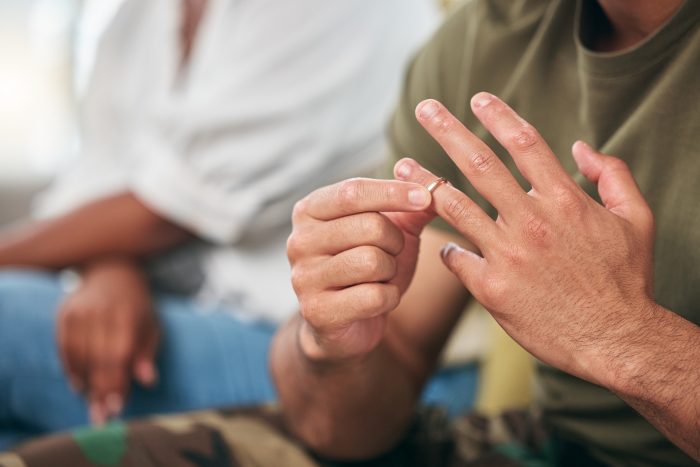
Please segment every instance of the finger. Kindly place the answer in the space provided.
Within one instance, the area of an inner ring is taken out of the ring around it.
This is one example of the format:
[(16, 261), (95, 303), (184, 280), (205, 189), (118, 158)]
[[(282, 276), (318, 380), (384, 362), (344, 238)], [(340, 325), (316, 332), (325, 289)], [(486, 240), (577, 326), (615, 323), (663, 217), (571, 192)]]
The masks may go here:
[(143, 355), (134, 360), (133, 371), (135, 380), (140, 384), (147, 387), (152, 387), (156, 385), (158, 380), (158, 373), (154, 357)]
[(88, 406), (88, 414), (90, 421), (94, 426), (101, 427), (106, 423), (108, 418), (107, 414), (107, 410), (103, 403), (95, 399), (90, 399)]
[(58, 349), (64, 372), (72, 389), (78, 393), (82, 391), (80, 380), (77, 376), (77, 372), (73, 360), (73, 355), (70, 343), (70, 329), (69, 322), (71, 318), (67, 309), (62, 307), (58, 312), (57, 323), (57, 341)]
[(376, 247), (370, 246), (362, 246), (343, 252), (326, 261), (319, 262), (315, 267), (319, 269), (316, 274), (310, 275), (321, 279), (316, 281), (316, 286), (323, 289), (347, 287), (363, 283), (383, 282), (392, 280), (396, 274), (397, 268), (395, 257)]
[(635, 224), (646, 224), (653, 223), (651, 211), (643, 196), (628, 167), (621, 159), (599, 153), (586, 143), (579, 141), (573, 145), (572, 153), (581, 173), (591, 182), (596, 184), (602, 201), (605, 207), (619, 216), (626, 219)]
[(301, 298), (301, 308), (303, 317), (313, 328), (322, 332), (340, 328), (354, 322), (376, 317), (389, 312), (398, 306), (400, 299), (399, 289), (396, 285), (380, 283), (364, 283), (336, 291), (312, 294), (310, 299)]
[(148, 387), (152, 387), (156, 385), (158, 380), (158, 373), (156, 363), (156, 358), (158, 346), (160, 338), (160, 328), (154, 314), (152, 314), (153, 324), (145, 327), (137, 345), (137, 350), (136, 355), (133, 361), (133, 374), (135, 379), (142, 385)]
[(522, 206), (529, 201), (527, 195), (503, 163), (486, 144), (472, 133), (440, 103), (434, 100), (427, 100), (420, 103), (416, 109), (416, 115), (419, 121), (430, 134), (437, 141), (481, 195), (494, 206), (501, 216), (506, 219), (517, 216), (522, 212)]
[(430, 195), (424, 187), (418, 185), (397, 181), (354, 178), (319, 189), (300, 202), (295, 209), (319, 220), (329, 220), (364, 212), (391, 212), (420, 211), (426, 209), (430, 203)]
[(541, 193), (548, 193), (563, 185), (574, 186), (575, 184), (539, 133), (534, 127), (524, 120), (511, 108), (497, 97), (485, 92), (475, 94), (471, 101), (471, 106), (475, 115), (503, 147), (509, 152), (520, 172), (530, 183), (535, 190)]
[[(133, 345), (132, 340), (125, 326), (124, 319), (116, 319), (112, 310), (108, 310), (101, 313), (95, 313), (95, 319), (92, 332), (90, 368), (90, 390), (91, 400), (100, 405), (103, 413), (108, 417), (118, 415), (122, 410), (128, 386), (130, 351)], [(117, 313), (115, 315), (126, 315)]]
[(356, 214), (325, 222), (319, 222), (308, 229), (300, 229), (289, 239), (288, 252), (292, 258), (302, 251), (305, 256), (311, 253), (333, 255), (363, 245), (369, 245), (378, 247), (390, 254), (397, 255), (404, 247), (404, 236), (397, 226), (384, 215), (376, 212)]
[[(495, 221), (488, 216), (481, 208), (468, 197), (451, 185), (443, 184), (436, 188), (432, 194), (433, 200), (432, 207), (438, 215), (444, 219), (479, 249), (486, 254), (492, 244), (501, 236)], [(404, 158), (395, 165), (395, 173), (398, 178), (417, 183), (426, 185), (439, 178), (410, 158)]]
[(72, 310), (66, 314), (66, 354), (71, 370), (71, 384), (75, 386), (80, 392), (85, 392), (88, 388), (88, 379), (87, 374), (89, 362), (88, 363), (89, 312), (80, 308)]
[(441, 256), (444, 263), (452, 273), (456, 275), (465, 286), (477, 299), (482, 300), (482, 292), (479, 287), (481, 277), (484, 273), (486, 265), (486, 261), (480, 256), (453, 243), (447, 243), (441, 251)]

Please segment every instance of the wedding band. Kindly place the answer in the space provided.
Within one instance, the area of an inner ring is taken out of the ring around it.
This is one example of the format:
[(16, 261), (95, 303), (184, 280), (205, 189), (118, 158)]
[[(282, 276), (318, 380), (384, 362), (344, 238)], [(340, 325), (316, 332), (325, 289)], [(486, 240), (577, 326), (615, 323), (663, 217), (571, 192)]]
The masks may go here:
[(431, 194), (441, 185), (444, 184), (449, 183), (447, 179), (444, 177), (439, 177), (428, 185), (426, 188)]

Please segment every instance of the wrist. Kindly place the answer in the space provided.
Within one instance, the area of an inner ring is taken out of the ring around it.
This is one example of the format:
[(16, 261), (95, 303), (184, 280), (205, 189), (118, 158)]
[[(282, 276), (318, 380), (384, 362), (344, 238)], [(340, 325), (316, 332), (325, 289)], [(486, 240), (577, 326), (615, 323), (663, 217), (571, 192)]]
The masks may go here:
[(335, 339), (324, 339), (318, 335), (306, 321), (300, 318), (296, 333), (296, 345), (305, 361), (310, 365), (319, 369), (331, 367), (347, 368), (356, 364), (361, 364), (373, 352), (353, 352), (345, 349), (343, 345)]
[(106, 281), (108, 282), (116, 280), (143, 283), (145, 279), (138, 263), (129, 258), (115, 257), (106, 257), (91, 261), (85, 264), (81, 271), (84, 282), (90, 282), (94, 281), (99, 282)]
[(641, 303), (623, 310), (626, 319), (621, 321), (617, 327), (600, 347), (596, 353), (597, 357), (596, 371), (600, 378), (597, 382), (611, 391), (620, 395), (633, 395), (639, 391), (639, 378), (647, 371), (650, 358), (648, 352), (652, 349), (660, 350), (653, 343), (656, 326), (653, 324), (669, 312), (649, 298)]

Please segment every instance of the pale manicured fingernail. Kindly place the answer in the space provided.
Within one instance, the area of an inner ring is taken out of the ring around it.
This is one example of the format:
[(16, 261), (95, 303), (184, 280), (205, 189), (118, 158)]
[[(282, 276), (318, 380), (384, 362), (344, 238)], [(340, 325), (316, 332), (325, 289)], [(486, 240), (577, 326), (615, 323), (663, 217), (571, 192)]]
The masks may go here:
[(415, 206), (421, 206), (419, 207), (425, 206), (429, 203), (430, 199), (430, 195), (426, 189), (420, 188), (414, 188), (409, 191), (408, 195), (408, 199), (411, 204)]
[(482, 92), (476, 95), (475, 95), (472, 101), (473, 108), (482, 108), (488, 105), (492, 100), (494, 96), (484, 92)]
[(441, 252), (441, 256), (443, 260), (447, 259), (449, 255), (453, 252), (458, 251), (464, 251), (463, 248), (452, 242), (449, 242), (442, 247)]
[(105, 402), (109, 412), (112, 416), (120, 414), (123, 408), (124, 403), (123, 399), (121, 395), (117, 393), (112, 393), (106, 396)]
[(436, 115), (439, 109), (439, 105), (435, 101), (431, 100), (428, 100), (423, 102), (420, 106), (419, 111), (419, 116), (423, 119), (430, 119)]

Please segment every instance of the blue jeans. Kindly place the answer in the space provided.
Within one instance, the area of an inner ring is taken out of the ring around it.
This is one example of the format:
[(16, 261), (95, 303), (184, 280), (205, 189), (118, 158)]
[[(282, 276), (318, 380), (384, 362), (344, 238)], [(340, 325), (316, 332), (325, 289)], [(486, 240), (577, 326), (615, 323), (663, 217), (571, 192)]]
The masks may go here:
[[(124, 413), (126, 418), (223, 406), (254, 404), (274, 400), (276, 395), (268, 369), (268, 349), (275, 329), (271, 326), (242, 322), (223, 309), (201, 314), (202, 306), (190, 299), (172, 295), (155, 295), (155, 306), (163, 332), (157, 362), (159, 374), (159, 384), (150, 390), (133, 384)], [(55, 334), (56, 312), (65, 294), (55, 274), (30, 271), (0, 271), (0, 451), (19, 441), (39, 434), (81, 426), (88, 422), (87, 408), (83, 399), (68, 386), (58, 354)], [(424, 402), (444, 405), (452, 415), (471, 406), (476, 384), (476, 370), (472, 367), (442, 373), (431, 381), (424, 394)]]
[[(155, 296), (155, 304), (163, 334), (157, 361), (160, 380), (155, 388), (147, 389), (136, 385), (132, 387), (124, 415), (129, 418), (157, 413), (193, 410), (219, 406), (252, 404), (274, 400), (275, 392), (267, 367), (268, 348), (275, 329), (270, 326), (243, 322), (225, 312), (199, 313), (201, 306), (189, 299), (170, 295)], [(28, 271), (1, 271), (0, 276), (0, 450), (19, 440), (42, 433), (66, 429), (86, 424), (88, 419), (85, 401), (68, 386), (57, 351), (55, 334), (56, 312), (64, 293), (57, 277), (53, 274)]]

